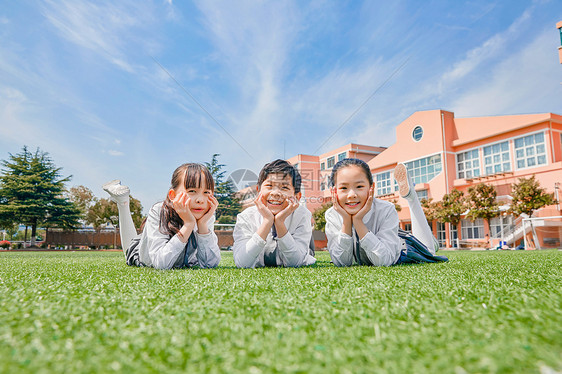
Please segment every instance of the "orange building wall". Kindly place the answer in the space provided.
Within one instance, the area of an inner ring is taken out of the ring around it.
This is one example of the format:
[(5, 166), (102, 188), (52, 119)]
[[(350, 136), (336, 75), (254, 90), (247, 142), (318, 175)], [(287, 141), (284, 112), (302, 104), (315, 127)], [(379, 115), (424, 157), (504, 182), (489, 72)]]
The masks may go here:
[[(308, 208), (313, 211), (332, 199), (327, 185), (323, 192), (320, 187), (322, 182), (327, 183), (332, 168), (320, 171), (320, 162), (326, 162), (328, 157), (334, 156), (337, 164), (337, 154), (346, 151), (346, 157), (360, 158), (368, 163), (374, 175), (387, 171), (392, 171), (398, 162), (406, 162), (439, 154), (442, 161), (442, 171), (428, 182), (416, 185), (416, 190), (427, 190), (429, 198), (438, 201), (454, 188), (467, 193), (468, 188), (481, 182), (495, 186), (499, 197), (505, 197), (511, 193), (511, 187), (520, 178), (535, 175), (541, 185), (549, 192), (554, 192), (555, 183), (562, 183), (562, 116), (550, 113), (466, 118), (455, 118), (453, 112), (441, 110), (428, 110), (414, 113), (396, 126), (396, 143), (387, 148), (361, 145), (351, 143), (317, 156), (307, 155), (297, 155), (288, 160), (292, 163), (299, 163), (299, 169), (303, 175), (303, 184), (310, 181), (306, 186), (305, 193)], [(482, 147), (509, 140), (511, 171), (488, 176), (483, 176), (466, 179), (457, 177), (457, 153), (478, 148), (481, 174), (485, 174), (483, 151)], [(544, 132), (547, 164), (518, 170), (516, 166), (514, 143), (514, 139), (537, 131)], [(406, 200), (400, 198), (397, 192), (379, 198), (397, 202), (403, 209), (398, 213), (402, 226), (411, 220)], [(418, 125), (423, 128), (423, 137), (417, 142), (412, 137), (412, 131)], [(312, 172), (312, 176), (306, 176), (307, 171)], [(486, 223), (483, 231), (489, 231)], [(450, 234), (447, 230), (447, 242)], [(552, 207), (544, 210), (550, 212)]]

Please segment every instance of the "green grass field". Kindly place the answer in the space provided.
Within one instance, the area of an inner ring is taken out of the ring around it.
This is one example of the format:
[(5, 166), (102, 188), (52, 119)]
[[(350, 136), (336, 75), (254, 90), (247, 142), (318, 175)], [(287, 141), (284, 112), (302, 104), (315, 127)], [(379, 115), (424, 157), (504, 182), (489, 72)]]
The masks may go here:
[(366, 267), (337, 268), (330, 264), (328, 253), (319, 253), (317, 266), (297, 269), (273, 268), (250, 270), (235, 269), (231, 253), (224, 253), (220, 268), (211, 270), (188, 269), (167, 271), (127, 267), (121, 253), (0, 253), (0, 372), (132, 372), (325, 373), (393, 372), (398, 373), (554, 372), (562, 370), (562, 251), (446, 252), (449, 263), (380, 268)]

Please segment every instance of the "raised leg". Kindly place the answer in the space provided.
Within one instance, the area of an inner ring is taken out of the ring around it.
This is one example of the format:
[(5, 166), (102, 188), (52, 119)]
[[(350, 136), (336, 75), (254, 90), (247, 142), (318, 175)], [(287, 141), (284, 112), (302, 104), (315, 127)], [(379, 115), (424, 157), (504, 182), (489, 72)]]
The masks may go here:
[(130, 191), (129, 187), (121, 185), (120, 180), (114, 180), (103, 185), (102, 188), (110, 194), (110, 199), (116, 203), (118, 208), (120, 233), (122, 248), (125, 255), (127, 250), (133, 239), (137, 234), (137, 232), (132, 217), (129, 204), (130, 199), (129, 195)]
[(410, 177), (404, 164), (400, 163), (395, 167), (394, 176), (399, 186), (399, 192), (401, 196), (407, 200), (411, 215), (412, 231), (412, 235), (415, 237), (427, 247), (432, 254), (435, 254), (436, 250), (439, 248), (438, 243), (434, 236), (428, 223)]

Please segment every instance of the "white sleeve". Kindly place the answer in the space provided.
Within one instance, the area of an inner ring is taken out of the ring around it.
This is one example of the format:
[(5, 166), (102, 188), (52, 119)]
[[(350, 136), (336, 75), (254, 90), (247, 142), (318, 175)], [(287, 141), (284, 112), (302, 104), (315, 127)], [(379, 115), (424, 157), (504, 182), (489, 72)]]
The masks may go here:
[(152, 208), (149, 213), (145, 226), (146, 236), (143, 238), (147, 241), (148, 255), (154, 268), (159, 269), (171, 269), (178, 258), (183, 252), (186, 244), (181, 241), (177, 235), (170, 238), (168, 234), (164, 234), (159, 231), (160, 221), (159, 213), (153, 208)]
[(205, 234), (200, 234), (196, 231), (195, 235), (197, 240), (197, 247), (196, 256), (198, 261), (198, 265), (203, 268), (212, 268), (217, 267), (221, 259), (220, 250), (218, 243), (218, 238), (214, 230), (215, 215), (213, 215), (208, 223), (208, 227), (209, 233)]
[(308, 209), (300, 218), (295, 229), (287, 232), (283, 237), (278, 238), (279, 250), (279, 254), (284, 265), (288, 267), (297, 267), (307, 265), (310, 261), (306, 262), (309, 255), (309, 249), (312, 232), (311, 216)]
[[(374, 266), (390, 266), (394, 264), (400, 254), (400, 240), (398, 236), (398, 214), (393, 207), (382, 212), (382, 217), (376, 217), (376, 223), (380, 221), (377, 232), (369, 231), (360, 241), (360, 245), (364, 250), (369, 259)], [(371, 230), (374, 228), (368, 228)]]
[(325, 216), (326, 222), (325, 231), (328, 243), (328, 249), (333, 263), (337, 266), (349, 266), (353, 265), (354, 258), (353, 253), (353, 241), (352, 237), (342, 232), (343, 219), (341, 217), (332, 207), (326, 211)]
[(233, 252), (234, 261), (237, 267), (242, 268), (253, 268), (258, 264), (259, 256), (264, 249), (266, 242), (257, 233), (254, 227), (249, 220), (246, 214), (240, 213), (237, 218), (233, 234), (234, 241)]

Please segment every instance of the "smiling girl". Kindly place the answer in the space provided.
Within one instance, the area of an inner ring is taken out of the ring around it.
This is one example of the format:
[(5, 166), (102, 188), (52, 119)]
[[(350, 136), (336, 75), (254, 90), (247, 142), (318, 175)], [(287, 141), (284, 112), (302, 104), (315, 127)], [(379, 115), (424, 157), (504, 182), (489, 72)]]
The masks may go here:
[(214, 214), (219, 202), (213, 197), (214, 181), (210, 172), (204, 165), (193, 163), (187, 163), (178, 167), (172, 175), (171, 186), (164, 201), (156, 204), (151, 208), (141, 234), (137, 235), (129, 208), (129, 187), (124, 186), (117, 180), (106, 183), (102, 188), (111, 195), (111, 200), (118, 204), (122, 248), (130, 266), (148, 266), (160, 269), (166, 269), (198, 266), (206, 268), (216, 267), (220, 260), (220, 250), (218, 246), (218, 240), (213, 228), (215, 218)]
[(326, 211), (326, 233), (328, 241), (328, 247), (333, 263), (337, 266), (350, 266), (354, 264), (378, 266), (389, 266), (404, 263), (430, 262), (447, 261), (446, 257), (434, 255), (438, 247), (429, 227), (415, 191), (403, 164), (398, 164), (394, 174), (399, 186), (400, 195), (407, 200), (412, 217), (412, 235), (398, 229), (398, 215), (393, 203), (374, 198), (373, 178), (369, 167), (364, 161), (357, 159), (345, 159), (338, 162), (333, 168), (331, 176), (333, 206)]

